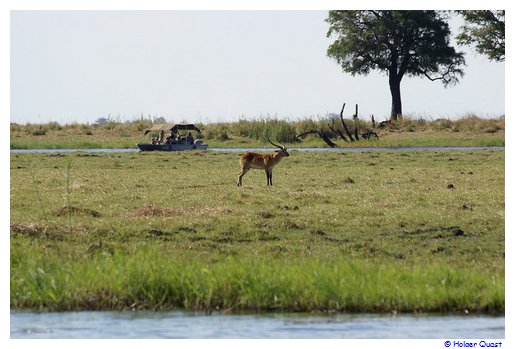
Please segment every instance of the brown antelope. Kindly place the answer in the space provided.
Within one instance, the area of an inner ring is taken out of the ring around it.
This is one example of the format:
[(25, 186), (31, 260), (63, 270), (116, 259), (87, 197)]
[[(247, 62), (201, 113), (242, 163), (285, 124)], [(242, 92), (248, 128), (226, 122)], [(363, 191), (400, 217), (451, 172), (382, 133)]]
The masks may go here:
[(239, 174), (238, 179), (237, 186), (242, 186), (242, 178), (249, 170), (253, 168), (257, 169), (261, 169), (265, 171), (267, 178), (267, 185), (272, 186), (272, 170), (274, 166), (278, 164), (283, 157), (288, 157), (289, 153), (287, 152), (287, 148), (283, 145), (278, 145), (270, 141), (268, 136), (268, 141), (273, 145), (280, 149), (271, 154), (261, 154), (250, 152), (245, 152), (240, 158), (240, 162), (241, 170)]

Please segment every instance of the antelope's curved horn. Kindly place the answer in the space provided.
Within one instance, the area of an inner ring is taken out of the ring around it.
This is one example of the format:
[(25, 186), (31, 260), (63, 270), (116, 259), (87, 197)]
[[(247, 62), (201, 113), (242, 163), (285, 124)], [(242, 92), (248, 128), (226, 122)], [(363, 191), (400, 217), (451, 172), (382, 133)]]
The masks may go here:
[(280, 149), (285, 149), (285, 146), (284, 145), (280, 145), (273, 143), (270, 139), (268, 134), (267, 133), (267, 138), (270, 143), (276, 147)]

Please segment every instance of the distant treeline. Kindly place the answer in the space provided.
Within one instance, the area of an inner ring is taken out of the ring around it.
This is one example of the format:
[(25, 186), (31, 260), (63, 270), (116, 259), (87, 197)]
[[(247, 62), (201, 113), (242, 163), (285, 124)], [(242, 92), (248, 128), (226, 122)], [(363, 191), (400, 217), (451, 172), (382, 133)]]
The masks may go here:
[[(231, 139), (235, 137), (242, 137), (255, 140), (266, 141), (268, 134), (273, 138), (277, 138), (278, 142), (293, 143), (299, 141), (297, 135), (313, 130), (318, 130), (331, 139), (336, 139), (337, 135), (331, 130), (329, 126), (340, 125), (339, 115), (332, 115), (327, 117), (315, 119), (311, 118), (289, 121), (276, 118), (242, 119), (236, 122), (199, 123), (195, 124), (202, 130), (203, 138), (222, 141)], [(439, 131), (493, 133), (505, 130), (505, 123), (504, 116), (497, 118), (483, 118), (473, 115), (466, 115), (463, 117), (455, 120), (443, 118), (433, 120), (408, 116), (388, 124), (384, 130), (388, 132), (402, 132)], [(153, 125), (152, 119), (139, 119), (132, 121), (108, 121), (103, 123), (85, 124), (74, 123), (62, 125), (56, 122), (52, 122), (44, 124), (34, 124), (30, 123), (24, 124), (11, 123), (10, 127), (11, 133), (22, 133), (35, 136), (43, 136), (50, 132), (69, 131), (86, 135), (95, 133), (118, 134), (129, 136), (140, 136), (142, 132)], [(357, 125), (360, 131), (371, 130), (378, 130), (378, 123), (374, 123), (370, 120), (357, 119)], [(353, 130), (356, 126), (354, 119), (344, 119), (348, 126)], [(309, 137), (319, 137), (314, 135)]]

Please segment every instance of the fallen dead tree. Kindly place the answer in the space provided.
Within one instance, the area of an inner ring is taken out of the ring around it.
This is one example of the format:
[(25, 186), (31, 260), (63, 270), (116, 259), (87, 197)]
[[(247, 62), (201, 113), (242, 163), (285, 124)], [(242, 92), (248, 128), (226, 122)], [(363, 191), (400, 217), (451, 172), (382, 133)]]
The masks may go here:
[(310, 130), (296, 136), (300, 139), (302, 138), (308, 134), (318, 134), (322, 140), (324, 140), (327, 145), (332, 148), (337, 147), (337, 144), (333, 143), (325, 134), (319, 131), (315, 130)]
[[(352, 133), (344, 119), (343, 114), (346, 104), (344, 102), (339, 115), (341, 124), (341, 128), (337, 125), (335, 119), (332, 119), (331, 123), (327, 123), (328, 128), (334, 135), (338, 136), (345, 142), (355, 142), (360, 140), (359, 127), (358, 108), (358, 104), (356, 104), (355, 115), (354, 113), (353, 118), (354, 129)], [(329, 138), (326, 133), (319, 130), (310, 130), (297, 135), (297, 138), (301, 139), (309, 134), (317, 134), (328, 146), (333, 148), (339, 146)], [(377, 133), (370, 129), (365, 130), (365, 132), (361, 133), (361, 139), (368, 140), (374, 136), (379, 139)], [(375, 125), (374, 115), (371, 116), (373, 125), (374, 127)]]

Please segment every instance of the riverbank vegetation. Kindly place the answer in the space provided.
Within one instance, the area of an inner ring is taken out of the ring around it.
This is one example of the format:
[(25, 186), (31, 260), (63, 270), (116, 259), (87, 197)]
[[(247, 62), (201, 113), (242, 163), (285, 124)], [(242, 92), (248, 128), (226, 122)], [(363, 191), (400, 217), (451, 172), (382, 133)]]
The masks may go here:
[[(311, 130), (318, 130), (326, 135), (341, 147), (400, 147), (423, 146), (504, 146), (505, 118), (484, 119), (470, 114), (456, 120), (446, 119), (431, 120), (407, 116), (390, 124), (382, 129), (368, 120), (359, 120), (358, 127), (360, 131), (373, 130), (378, 134), (379, 139), (363, 140), (356, 142), (345, 142), (340, 139), (329, 128), (333, 121), (340, 123), (339, 116), (333, 115), (317, 119), (309, 118), (293, 121), (287, 121), (275, 118), (266, 118), (250, 120), (242, 119), (237, 122), (198, 124), (202, 131), (202, 135), (211, 147), (222, 148), (269, 146), (265, 133), (270, 132), (282, 142), (291, 147), (327, 147), (326, 143), (317, 135), (308, 135), (300, 139), (296, 136)], [(136, 143), (145, 143), (149, 141), (148, 137), (143, 135), (144, 131), (153, 124), (149, 119), (140, 119), (130, 122), (109, 121), (101, 124), (73, 124), (61, 125), (55, 122), (44, 124), (21, 124), (11, 123), (10, 136), (10, 149), (27, 149), (44, 148), (50, 149), (125, 148), (136, 148)], [(353, 119), (346, 119), (346, 123), (354, 130), (355, 125)]]
[(503, 313), (505, 304), (504, 185), (504, 151), (347, 152), (343, 150), (331, 153), (294, 151), (274, 169), (274, 187), (267, 187), (264, 173), (254, 170), (245, 176), (242, 187), (236, 187), (239, 154), (218, 152), (84, 153), (11, 154), (10, 174), (10, 299), (11, 309), (28, 309), (56, 311), (77, 310), (175, 309), (241, 311), (450, 312)]

